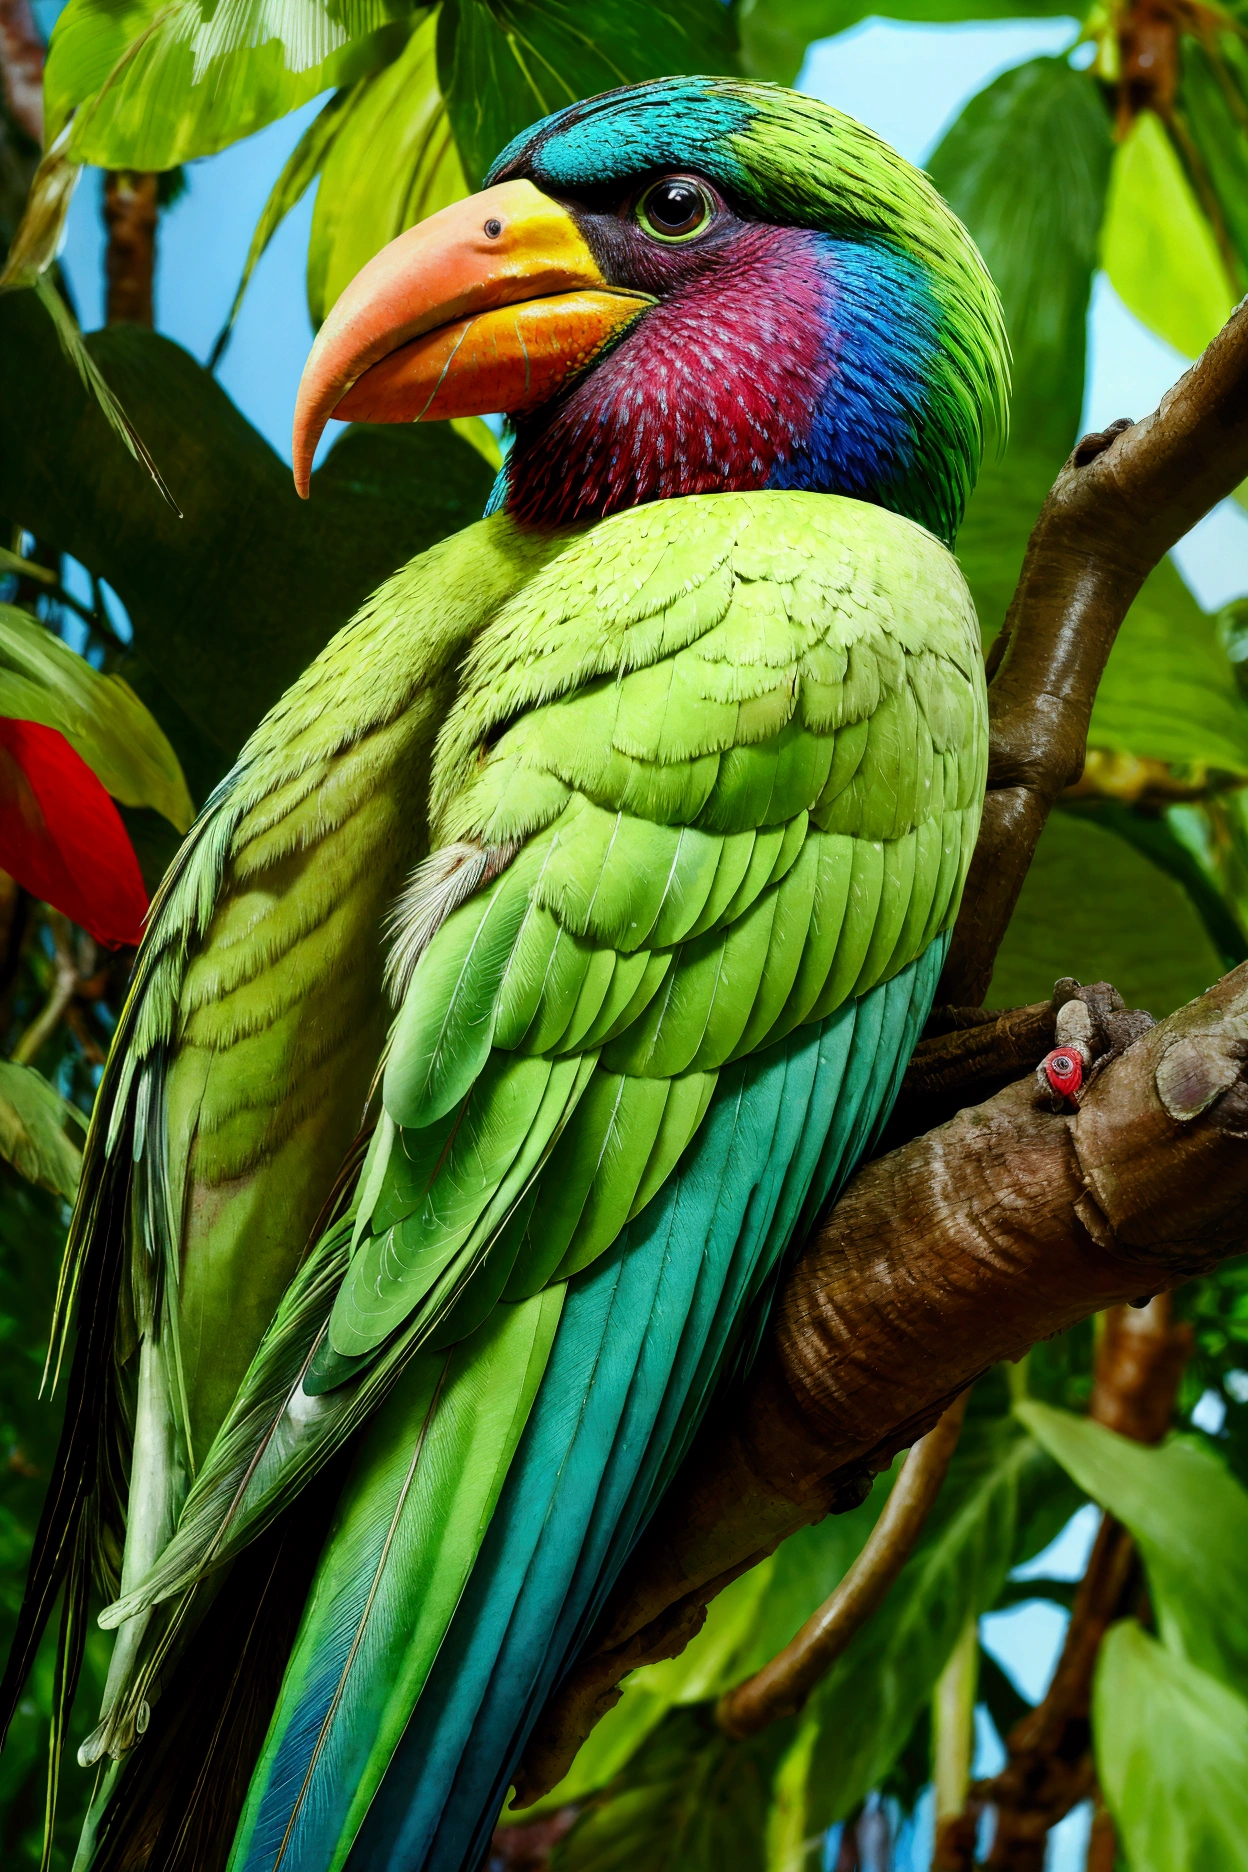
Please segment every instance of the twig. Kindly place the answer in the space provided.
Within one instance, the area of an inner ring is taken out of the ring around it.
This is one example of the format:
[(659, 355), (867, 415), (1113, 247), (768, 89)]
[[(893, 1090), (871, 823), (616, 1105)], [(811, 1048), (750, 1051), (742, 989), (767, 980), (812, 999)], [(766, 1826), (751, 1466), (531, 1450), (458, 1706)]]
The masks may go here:
[(1054, 1044), (1056, 1004), (1054, 999), (992, 1014), (980, 1009), (937, 1008), (909, 1063), (896, 1104), (881, 1143), (881, 1149), (892, 1149), (953, 1116), (958, 1109), (988, 1096), (1037, 1065)]
[[(995, 1806), (996, 1823), (987, 1865), (997, 1872), (1043, 1872), (1048, 1832), (1096, 1786), (1090, 1723), (1092, 1682), (1101, 1643), (1108, 1624), (1134, 1610), (1141, 1591), (1135, 1543), (1122, 1524), (1106, 1514), (1102, 1520), (1053, 1678), (1043, 1701), (1017, 1724), (1006, 1740), (1008, 1760), (1001, 1773), (972, 1790), (972, 1810)], [(1124, 1436), (1149, 1445), (1160, 1442), (1170, 1426), (1181, 1379), (1193, 1345), (1191, 1327), (1172, 1323), (1170, 1293), (1159, 1294), (1144, 1308), (1117, 1307), (1108, 1312), (1098, 1349), (1089, 1415)]]
[(866, 1545), (834, 1592), (776, 1657), (761, 1670), (722, 1697), (715, 1714), (722, 1730), (738, 1739), (757, 1733), (780, 1717), (798, 1713), (808, 1696), (882, 1602), (912, 1552), (942, 1486), (960, 1434), (969, 1394), (964, 1391), (945, 1411), (933, 1429), (914, 1443)]
[(1241, 305), (1215, 340), (1146, 420), (1084, 438), (1058, 476), (1032, 533), (1017, 591), (990, 660), (990, 766), (984, 815), (938, 999), (969, 1006), (983, 1001), (997, 953), (1050, 808), (1063, 789), (1080, 779), (1093, 698), (1119, 627), (1147, 574), (1183, 534), (1248, 475), (1248, 309)]
[(70, 924), (61, 912), (48, 910), (48, 921), (52, 932), (55, 955), (55, 969), (52, 989), (42, 1010), (20, 1038), (13, 1050), (12, 1059), (19, 1064), (30, 1064), (61, 1021), (79, 985), (79, 973), (72, 949)]

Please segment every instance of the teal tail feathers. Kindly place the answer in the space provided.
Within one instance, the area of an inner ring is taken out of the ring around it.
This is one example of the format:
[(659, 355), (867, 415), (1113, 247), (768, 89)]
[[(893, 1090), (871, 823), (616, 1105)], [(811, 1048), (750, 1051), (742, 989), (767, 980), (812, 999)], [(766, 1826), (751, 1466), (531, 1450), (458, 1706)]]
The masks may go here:
[(518, 1306), (499, 1309), (479, 1331), (450, 1350), (413, 1358), (363, 1441), (336, 1512), (284, 1683), (281, 1712), (261, 1758), (238, 1834), (232, 1864), (339, 1866), (410, 1715), (480, 1546), (544, 1372), (565, 1296), (557, 1286)]
[(946, 945), (942, 939), (891, 982), (723, 1074), (703, 1128), (661, 1194), (627, 1227), (616, 1248), (585, 1274), (520, 1306), (504, 1306), (471, 1342), (473, 1357), (429, 1353), (416, 1359), (363, 1442), (328, 1538), (229, 1864), (237, 1872), (475, 1872), (533, 1720), (577, 1648), (687, 1446), (718, 1383), (750, 1347), (741, 1327), (757, 1317), (789, 1241), (852, 1169), (883, 1121), (934, 993)]

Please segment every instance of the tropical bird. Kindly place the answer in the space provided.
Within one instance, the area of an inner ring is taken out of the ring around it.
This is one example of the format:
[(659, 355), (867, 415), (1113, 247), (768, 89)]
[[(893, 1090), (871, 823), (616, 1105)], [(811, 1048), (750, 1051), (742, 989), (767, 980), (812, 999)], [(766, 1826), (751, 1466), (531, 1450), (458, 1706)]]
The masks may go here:
[(59, 1298), (60, 1344), (77, 1318), (67, 1424), (8, 1677), (12, 1697), (61, 1588), (64, 1703), (93, 1577), (116, 1638), (100, 1722), (79, 1753), (100, 1774), (79, 1866), (225, 1865), (233, 1872), (473, 1872), (542, 1704), (576, 1655), (711, 1402), (750, 1360), (783, 1259), (876, 1138), (934, 994), (981, 810), (988, 743), (983, 669), (973, 605), (950, 549), (990, 428), (1002, 426), (1008, 364), (998, 300), (971, 239), (925, 178), (863, 127), (811, 99), (765, 85), (691, 77), (632, 87), (562, 109), (508, 145), (479, 193), (399, 236), (349, 285), (316, 340), (299, 391), (293, 459), (301, 493), (328, 417), (400, 422), (506, 411), (515, 436), (483, 520), (421, 555), (385, 583), (272, 710), (204, 809), (157, 899), (99, 1095)]

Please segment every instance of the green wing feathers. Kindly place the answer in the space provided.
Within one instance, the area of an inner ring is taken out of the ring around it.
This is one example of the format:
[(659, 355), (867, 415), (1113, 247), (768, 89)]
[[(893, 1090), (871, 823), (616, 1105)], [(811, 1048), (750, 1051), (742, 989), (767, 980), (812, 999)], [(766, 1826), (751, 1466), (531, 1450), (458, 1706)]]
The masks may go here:
[(624, 514), (567, 545), (478, 638), (434, 764), (435, 840), (517, 854), (499, 876), (448, 915), (409, 969), (382, 1082), (388, 1157), (356, 1214), (357, 1250), (335, 1302), (313, 1380), (329, 1388), (402, 1328), (436, 1339), (472, 1291), (517, 1302), (589, 1265), (663, 1183), (702, 1122), (720, 1069), (900, 972), (952, 917), (979, 819), (985, 756), (982, 664), (970, 601), (948, 554), (912, 524), (855, 503), (798, 495), (764, 497), (767, 528), (756, 525), (759, 497), (713, 496)]
[[(474, 633), (554, 548), (483, 523), (425, 554), (384, 586), (266, 717), (193, 830), (156, 904), (101, 1091), (60, 1297), (61, 1322), (117, 1277), (96, 1261), (106, 1232), (124, 1257), (112, 1358), (82, 1410), (102, 1413), (101, 1450), (118, 1449), (89, 1505), (100, 1572), (116, 1583), (122, 1539), (128, 1551), (124, 1587), (133, 1585), (132, 1555), (159, 1553), (304, 1256), (361, 1124), (389, 1019), (382, 983), (385, 918), (408, 870), (428, 850), (428, 779), (437, 730), (455, 696), (458, 664)], [(127, 1745), (129, 1730), (105, 1726), (86, 1752)], [(165, 1392), (133, 1430), (138, 1391), (160, 1384)], [(136, 1629), (122, 1639), (152, 1646), (165, 1637)]]
[[(114, 1151), (143, 1155), (142, 1126), (163, 1117), (164, 1295), (130, 1318), (128, 1342), (168, 1340), (166, 1418), (175, 1425), (158, 1540), (106, 1620), (121, 1627), (116, 1717), (97, 1746), (121, 1747), (196, 1583), (254, 1534), (380, 1401), (510, 1309), (559, 1293), (659, 1191), (702, 1124), (721, 1070), (901, 971), (953, 919), (977, 828), (987, 763), (984, 679), (974, 612), (954, 560), (923, 529), (879, 509), (833, 497), (765, 492), (661, 502), (564, 535), (525, 536), (499, 515), (414, 561), (327, 650), (262, 727), (207, 815), (157, 914), (109, 1091)], [(366, 1154), (350, 1158), (381, 1063), (380, 1114)], [(397, 1012), (392, 1024), (382, 981), (388, 932)], [(132, 1264), (153, 1260), (135, 1235)]]

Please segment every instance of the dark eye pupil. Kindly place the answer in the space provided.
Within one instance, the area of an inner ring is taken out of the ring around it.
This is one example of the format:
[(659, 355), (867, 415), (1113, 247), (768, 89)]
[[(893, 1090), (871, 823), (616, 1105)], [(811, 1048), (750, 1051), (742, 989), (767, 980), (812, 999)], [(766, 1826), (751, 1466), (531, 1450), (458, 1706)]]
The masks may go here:
[(691, 183), (680, 181), (660, 183), (651, 191), (646, 203), (647, 212), (654, 224), (666, 232), (683, 232), (700, 221), (704, 212), (701, 194)]

